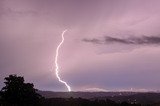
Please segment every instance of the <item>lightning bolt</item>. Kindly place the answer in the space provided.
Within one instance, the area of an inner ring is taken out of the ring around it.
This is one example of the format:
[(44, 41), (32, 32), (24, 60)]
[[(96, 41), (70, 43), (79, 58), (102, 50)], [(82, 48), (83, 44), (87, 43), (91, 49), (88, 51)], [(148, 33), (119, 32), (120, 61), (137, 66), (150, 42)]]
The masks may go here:
[(61, 35), (62, 39), (58, 46), (57, 46), (56, 50), (55, 63), (56, 68), (55, 69), (57, 79), (58, 77), (59, 82), (63, 83), (67, 88), (69, 92), (71, 91), (71, 87), (67, 84), (68, 83), (64, 81), (60, 78), (59, 73), (59, 67), (58, 62), (59, 50), (64, 41), (64, 35), (67, 30), (64, 30)]

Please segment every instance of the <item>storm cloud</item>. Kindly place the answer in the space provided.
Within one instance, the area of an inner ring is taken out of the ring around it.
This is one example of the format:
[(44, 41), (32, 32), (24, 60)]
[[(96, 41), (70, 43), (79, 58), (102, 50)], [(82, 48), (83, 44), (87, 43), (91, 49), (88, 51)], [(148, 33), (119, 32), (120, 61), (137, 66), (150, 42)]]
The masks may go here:
[(0, 0), (0, 88), (3, 88), (3, 79), (10, 74), (16, 74), (24, 76), (26, 82), (30, 82), (34, 84), (36, 88), (42, 90), (63, 91), (67, 90), (63, 84), (59, 83), (57, 77), (56, 79), (54, 60), (56, 48), (60, 41), (62, 31), (66, 29), (69, 30), (65, 34), (65, 40), (64, 44), (60, 50), (59, 58), (60, 74), (61, 78), (70, 84), (73, 91), (98, 89), (99, 90), (113, 90), (128, 89), (132, 88), (134, 89), (160, 90), (160, 80), (159, 82), (160, 74), (160, 55), (159, 57), (160, 47), (154, 45), (160, 45), (160, 20), (160, 0)]
[(96, 39), (98, 38), (89, 39), (85, 38), (81, 40), (84, 42), (87, 42), (95, 44), (112, 44), (114, 43), (125, 44), (129, 45), (127, 44), (140, 45), (152, 45), (154, 44), (159, 45), (160, 43), (160, 37), (158, 36), (146, 36), (136, 37), (134, 36), (126, 38), (122, 38), (114, 37), (106, 36), (102, 39)]

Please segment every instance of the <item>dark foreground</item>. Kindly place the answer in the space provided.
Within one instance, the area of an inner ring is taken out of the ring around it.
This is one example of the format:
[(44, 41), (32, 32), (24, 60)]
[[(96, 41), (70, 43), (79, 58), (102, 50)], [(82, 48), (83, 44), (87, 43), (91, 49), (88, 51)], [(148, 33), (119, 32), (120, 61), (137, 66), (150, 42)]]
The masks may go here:
[(20, 76), (14, 75), (8, 75), (10, 76), (4, 78), (5, 82), (4, 81), (5, 86), (0, 90), (0, 106), (160, 106), (160, 93), (152, 92), (141, 93), (135, 92), (57, 92), (39, 91), (33, 87), (35, 86), (31, 83), (25, 83), (24, 78)]
[[(26, 103), (14, 104), (17, 102), (13, 103), (1, 103), (4, 101), (0, 101), (0, 106), (160, 106), (160, 93), (144, 93), (126, 92), (50, 92), (48, 95), (48, 92), (46, 92), (38, 91), (39, 94), (43, 96), (37, 101), (36, 101), (29, 102), (25, 101)], [(54, 96), (51, 98), (46, 97), (46, 95)], [(24, 100), (26, 98), (20, 98)], [(36, 104), (34, 103), (36, 102)], [(120, 94), (122, 95), (119, 95)], [(82, 97), (84, 98), (81, 98)]]
[(133, 103), (132, 104), (125, 102), (117, 103), (113, 101), (108, 99), (102, 100), (97, 99), (93, 100), (78, 98), (65, 98), (67, 99), (61, 98), (49, 98), (51, 99), (46, 99), (43, 105), (46, 106), (141, 106), (141, 104), (137, 104)]
[(52, 92), (44, 91), (46, 92), (39, 91), (40, 94), (44, 96), (45, 96), (46, 99), (44, 100), (43, 105), (54, 106), (160, 106), (160, 93), (156, 93), (150, 92), (146, 93), (128, 92)]

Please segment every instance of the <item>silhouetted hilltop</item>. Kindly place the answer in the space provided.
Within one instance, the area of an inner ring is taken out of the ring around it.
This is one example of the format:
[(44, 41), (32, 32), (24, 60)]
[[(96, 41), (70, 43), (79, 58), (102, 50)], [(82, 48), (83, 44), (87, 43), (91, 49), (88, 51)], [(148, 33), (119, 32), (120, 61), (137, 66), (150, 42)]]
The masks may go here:
[(137, 94), (136, 92), (59, 92), (45, 91), (39, 91), (37, 92), (46, 98), (69, 98), (71, 97), (76, 98), (80, 98), (78, 97), (83, 98), (90, 99), (96, 97), (105, 97), (114, 96), (118, 96), (120, 95), (125, 96)]
[(117, 102), (121, 103), (121, 102), (125, 101), (129, 103), (133, 103), (138, 104), (136, 103), (145, 104), (152, 104), (160, 102), (160, 93), (135, 93), (137, 94), (122, 96), (124, 95), (119, 96), (115, 96), (105, 97), (99, 98), (101, 97), (94, 98), (97, 99), (105, 100), (106, 98), (114, 101)]
[(152, 92), (145, 92), (147, 93), (141, 92), (60, 92), (44, 91), (39, 91), (37, 92), (46, 98), (72, 98), (70, 97), (77, 98), (83, 98), (91, 100), (104, 100), (108, 99), (118, 103), (120, 103), (124, 102), (124, 101), (132, 104), (136, 103), (137, 105), (137, 103), (144, 104), (159, 104), (160, 102), (160, 93)]

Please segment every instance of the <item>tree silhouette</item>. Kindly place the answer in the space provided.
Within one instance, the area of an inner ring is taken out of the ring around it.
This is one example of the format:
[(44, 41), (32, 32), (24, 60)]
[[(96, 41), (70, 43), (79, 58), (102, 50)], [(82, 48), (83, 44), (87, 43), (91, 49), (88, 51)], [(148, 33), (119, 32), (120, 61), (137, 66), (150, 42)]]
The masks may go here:
[(34, 106), (39, 104), (40, 100), (42, 97), (38, 94), (36, 93), (36, 89), (35, 89), (33, 84), (31, 83), (24, 83), (24, 78), (20, 76), (14, 75), (9, 75), (9, 77), (6, 77), (5, 80), (5, 87), (2, 88), (1, 93), (1, 99), (4, 105), (8, 105), (21, 106), (29, 106), (27, 105), (31, 106), (34, 105)]

